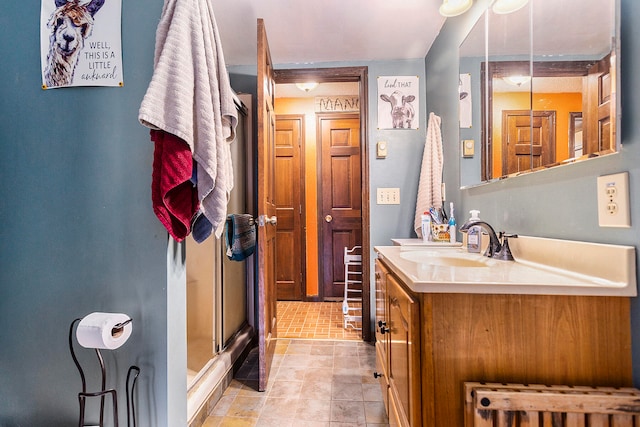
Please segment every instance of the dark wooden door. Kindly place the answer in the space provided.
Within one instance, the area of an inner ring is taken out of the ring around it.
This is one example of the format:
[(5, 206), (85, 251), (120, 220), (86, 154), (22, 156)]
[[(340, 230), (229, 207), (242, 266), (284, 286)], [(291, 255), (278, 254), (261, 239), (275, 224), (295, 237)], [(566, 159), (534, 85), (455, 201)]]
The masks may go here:
[(321, 273), (323, 294), (324, 299), (341, 299), (344, 291), (344, 248), (362, 244), (362, 204), (360, 142), (360, 120), (358, 114), (318, 114), (317, 119), (321, 165), (320, 169), (321, 177), (319, 220), (321, 229), (320, 238), (320, 257), (319, 264)]
[(258, 183), (258, 199), (257, 203), (258, 215), (257, 256), (257, 304), (258, 312), (257, 319), (259, 358), (259, 390), (265, 392), (274, 353), (277, 335), (277, 321), (275, 279), (276, 229), (275, 181), (274, 177), (275, 155), (275, 115), (274, 111), (275, 83), (273, 76), (273, 68), (263, 19), (257, 19), (257, 54), (258, 58), (257, 83), (258, 157), (257, 161)]
[(276, 236), (276, 294), (278, 300), (301, 300), (303, 293), (305, 254), (303, 239), (304, 232), (303, 187), (304, 180), (301, 153), (303, 129), (303, 115), (280, 115), (276, 117), (275, 168), (275, 197), (278, 222)]
[(554, 163), (556, 158), (555, 141), (555, 111), (507, 110), (503, 110), (503, 131), (502, 135), (503, 145), (503, 175), (529, 170)]

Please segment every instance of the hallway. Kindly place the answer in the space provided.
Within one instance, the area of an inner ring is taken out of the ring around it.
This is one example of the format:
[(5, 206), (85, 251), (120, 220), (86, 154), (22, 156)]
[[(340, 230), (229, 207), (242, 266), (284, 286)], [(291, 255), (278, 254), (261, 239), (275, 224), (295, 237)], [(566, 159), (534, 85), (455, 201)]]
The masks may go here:
[[(258, 378), (257, 349), (253, 349), (205, 423), (204, 427), (252, 426), (259, 427), (294, 427), (303, 425), (307, 427), (387, 427), (388, 423), (379, 383), (373, 376), (375, 368), (375, 346), (358, 340), (359, 332), (348, 330), (341, 339), (326, 339), (314, 337), (308, 339), (278, 338), (267, 392), (256, 392)], [(301, 328), (288, 327), (288, 332), (282, 331), (281, 335), (301, 334), (315, 327), (319, 334), (329, 333), (329, 328), (316, 328), (313, 322), (304, 322), (305, 317), (315, 319), (318, 325), (324, 324), (333, 325), (332, 333), (337, 334), (342, 325), (342, 316), (336, 317), (334, 312), (340, 309), (340, 303), (302, 303), (278, 302), (278, 309), (284, 320), (289, 312), (292, 316), (286, 323), (307, 325)]]

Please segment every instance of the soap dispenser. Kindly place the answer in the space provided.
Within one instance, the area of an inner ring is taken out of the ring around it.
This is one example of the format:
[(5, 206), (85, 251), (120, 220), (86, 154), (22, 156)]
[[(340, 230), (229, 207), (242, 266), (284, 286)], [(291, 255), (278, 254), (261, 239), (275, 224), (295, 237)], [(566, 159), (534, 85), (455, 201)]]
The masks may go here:
[[(481, 227), (476, 225), (469, 228), (467, 234), (467, 251), (474, 253), (479, 253), (481, 249)], [(480, 221), (479, 214), (480, 212), (477, 210), (471, 210), (470, 213), (471, 217), (470, 217), (469, 221)]]

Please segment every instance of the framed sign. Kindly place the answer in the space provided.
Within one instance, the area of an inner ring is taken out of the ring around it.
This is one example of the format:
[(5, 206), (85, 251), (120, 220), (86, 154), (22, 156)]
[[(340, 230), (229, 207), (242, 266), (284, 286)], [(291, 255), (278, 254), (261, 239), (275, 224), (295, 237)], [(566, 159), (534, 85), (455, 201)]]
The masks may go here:
[(41, 57), (42, 89), (78, 86), (123, 86), (121, 31), (121, 0), (41, 0)]
[(418, 129), (419, 121), (419, 81), (418, 76), (380, 76), (378, 79), (378, 129)]

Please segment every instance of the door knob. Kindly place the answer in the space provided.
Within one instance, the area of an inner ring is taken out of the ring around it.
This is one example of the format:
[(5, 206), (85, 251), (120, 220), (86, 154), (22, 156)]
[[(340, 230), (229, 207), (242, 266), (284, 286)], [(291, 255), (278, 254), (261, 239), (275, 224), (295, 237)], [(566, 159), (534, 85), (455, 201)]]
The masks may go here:
[(374, 372), (373, 376), (377, 379), (378, 378), (383, 377), (383, 374), (377, 373), (379, 372)]
[(333, 217), (330, 215), (326, 215), (325, 217), (325, 221), (328, 223), (330, 223), (332, 221)]
[(265, 222), (270, 224), (275, 225), (277, 224), (277, 218), (275, 215), (271, 217), (265, 217)]
[(275, 215), (271, 217), (269, 217), (265, 215), (260, 215), (258, 219), (258, 224), (261, 228), (267, 224), (277, 225), (277, 218)]

